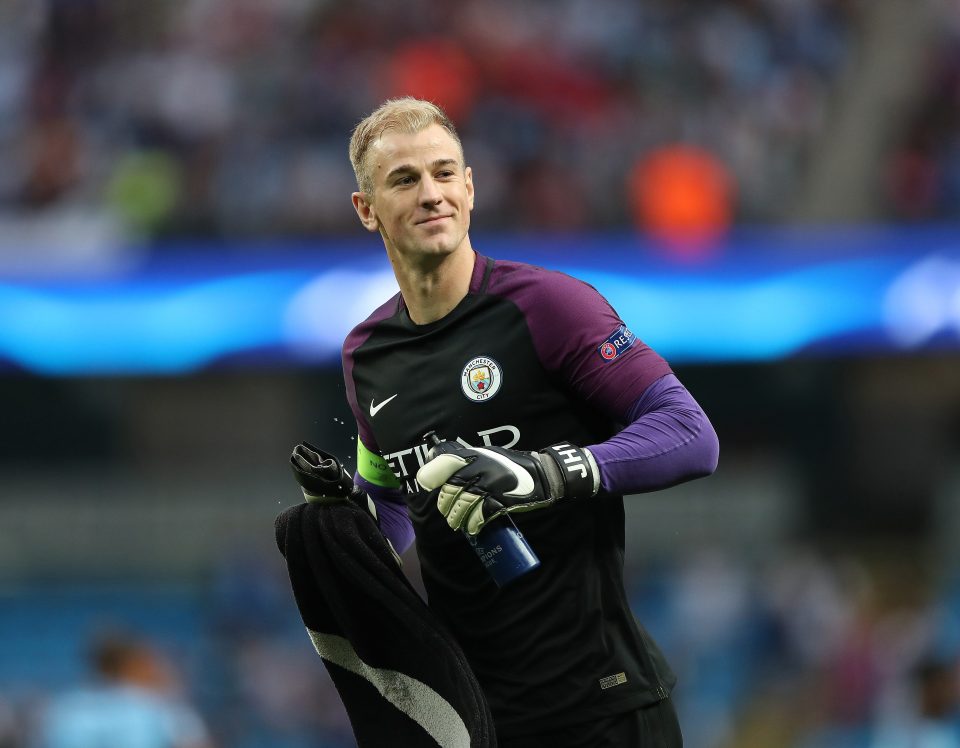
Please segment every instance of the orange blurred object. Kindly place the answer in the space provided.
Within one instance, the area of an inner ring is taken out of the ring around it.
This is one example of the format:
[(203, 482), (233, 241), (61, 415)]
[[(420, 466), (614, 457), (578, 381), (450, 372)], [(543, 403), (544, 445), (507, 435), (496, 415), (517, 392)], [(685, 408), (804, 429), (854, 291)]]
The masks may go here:
[(422, 39), (400, 47), (389, 60), (386, 77), (386, 95), (390, 98), (409, 96), (425, 99), (440, 105), (455, 123), (460, 123), (467, 117), (476, 99), (477, 85), (477, 71), (473, 62), (460, 46), (445, 40)]
[(628, 187), (634, 219), (638, 227), (669, 246), (673, 250), (687, 254), (700, 254), (712, 247), (731, 226), (735, 188), (731, 175), (722, 162), (706, 150), (686, 145), (671, 145), (653, 151), (638, 161), (628, 176)]

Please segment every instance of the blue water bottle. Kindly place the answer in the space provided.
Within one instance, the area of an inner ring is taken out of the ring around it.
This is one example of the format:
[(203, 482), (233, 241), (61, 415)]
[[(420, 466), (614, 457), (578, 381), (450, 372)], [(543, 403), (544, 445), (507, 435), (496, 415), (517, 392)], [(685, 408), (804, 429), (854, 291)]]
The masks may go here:
[[(541, 565), (539, 559), (509, 515), (503, 515), (485, 525), (476, 536), (471, 536), (464, 531), (463, 534), (492, 578), (500, 588)], [(434, 455), (453, 451), (463, 447), (459, 443), (441, 440), (433, 430), (424, 435), (424, 439), (431, 445), (431, 451)]]

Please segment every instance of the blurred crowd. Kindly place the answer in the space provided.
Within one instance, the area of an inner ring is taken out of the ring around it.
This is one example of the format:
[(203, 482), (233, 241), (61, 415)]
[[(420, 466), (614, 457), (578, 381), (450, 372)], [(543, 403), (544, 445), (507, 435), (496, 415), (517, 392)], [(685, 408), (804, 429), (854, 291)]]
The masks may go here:
[[(909, 548), (835, 552), (800, 546), (782, 549), (772, 558), (747, 558), (748, 554), (706, 550), (686, 559), (655, 559), (628, 574), (632, 607), (662, 645), (681, 679), (675, 694), (690, 748), (946, 748), (960, 743), (960, 576), (923, 563)], [(135, 743), (86, 742), (80, 725), (103, 724), (109, 719), (103, 703), (113, 704), (114, 716), (147, 708), (164, 713), (180, 739), (135, 744), (187, 748), (346, 748), (355, 744), (343, 708), (299, 621), (282, 567), (276, 559), (241, 554), (224, 560), (220, 574), (192, 596), (179, 601), (155, 592), (167, 615), (143, 616), (145, 588), (128, 594), (127, 626), (140, 614), (140, 637), (95, 637), (90, 651), (82, 629), (56, 633), (77, 652), (93, 654), (87, 670), (44, 681), (35, 677), (13, 682), (6, 667), (0, 694), (0, 745), (4, 748), (87, 748)], [(0, 640), (0, 660), (41, 654), (43, 641), (36, 629)], [(58, 610), (64, 622), (76, 618), (68, 606), (91, 605), (89, 596), (74, 595)], [(30, 592), (39, 618), (55, 609), (36, 588)], [(99, 605), (121, 615), (122, 588), (113, 603)], [(179, 605), (193, 609), (190, 615), (171, 614)]]
[(775, 220), (794, 191), (804, 158), (822, 127), (833, 82), (852, 50), (858, 0), (646, 0), (533, 0), (529, 2), (413, 0), (401, 4), (378, 0), (185, 0), (133, 4), (119, 0), (14, 0), (0, 5), (0, 214), (49, 217), (68, 211), (95, 212), (146, 238), (290, 235), (356, 231), (348, 195), (355, 187), (345, 149), (351, 128), (383, 98), (411, 93), (443, 103), (461, 130), (478, 187), (478, 207), (484, 228), (571, 230), (622, 227), (635, 219), (644, 160), (679, 142), (696, 149), (728, 186), (721, 196), (736, 220)]

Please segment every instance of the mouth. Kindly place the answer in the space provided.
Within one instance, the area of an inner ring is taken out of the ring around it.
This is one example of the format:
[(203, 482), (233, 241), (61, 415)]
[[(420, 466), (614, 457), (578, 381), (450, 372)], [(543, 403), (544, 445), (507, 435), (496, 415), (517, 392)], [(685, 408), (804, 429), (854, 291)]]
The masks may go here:
[(446, 219), (453, 217), (449, 215), (440, 215), (438, 216), (434, 216), (424, 219), (417, 221), (415, 225), (430, 225)]

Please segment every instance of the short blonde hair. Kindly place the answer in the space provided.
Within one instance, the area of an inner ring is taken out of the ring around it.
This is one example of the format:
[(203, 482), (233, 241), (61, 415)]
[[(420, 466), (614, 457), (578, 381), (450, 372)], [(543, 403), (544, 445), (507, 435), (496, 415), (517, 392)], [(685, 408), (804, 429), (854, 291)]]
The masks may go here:
[(374, 191), (374, 181), (369, 171), (368, 156), (371, 145), (388, 130), (397, 130), (404, 133), (415, 134), (434, 124), (441, 125), (453, 138), (457, 143), (463, 162), (463, 151), (462, 144), (454, 125), (442, 109), (431, 102), (411, 97), (404, 97), (386, 101), (357, 125), (352, 134), (349, 147), (349, 155), (360, 191), (371, 196)]

